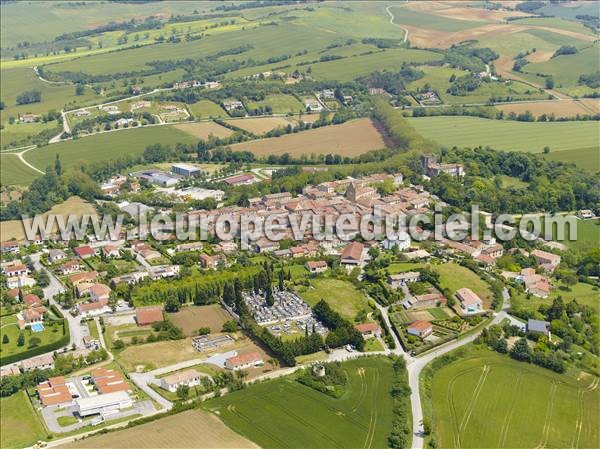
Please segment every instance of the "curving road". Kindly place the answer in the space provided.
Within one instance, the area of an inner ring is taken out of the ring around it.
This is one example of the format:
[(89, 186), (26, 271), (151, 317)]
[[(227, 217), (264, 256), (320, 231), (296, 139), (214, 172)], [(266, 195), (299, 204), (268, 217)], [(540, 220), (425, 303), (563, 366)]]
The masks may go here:
[[(391, 7), (396, 5), (390, 5), (385, 8), (386, 11), (390, 17), (390, 24), (392, 24), (397, 26), (403, 30), (405, 34), (404, 35), (403, 42), (406, 43), (408, 39), (409, 33), (408, 29), (402, 27), (398, 24), (395, 24), (393, 20), (394, 20), (394, 16), (392, 12), (390, 10)], [(408, 3), (408, 0), (405, 2)]]

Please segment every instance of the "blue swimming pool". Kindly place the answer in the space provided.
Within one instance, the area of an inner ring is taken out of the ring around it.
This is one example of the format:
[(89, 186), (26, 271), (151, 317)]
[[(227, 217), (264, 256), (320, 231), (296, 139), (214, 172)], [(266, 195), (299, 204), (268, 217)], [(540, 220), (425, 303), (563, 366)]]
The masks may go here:
[(31, 326), (31, 330), (34, 332), (40, 332), (44, 330), (44, 325), (40, 323), (36, 323)]

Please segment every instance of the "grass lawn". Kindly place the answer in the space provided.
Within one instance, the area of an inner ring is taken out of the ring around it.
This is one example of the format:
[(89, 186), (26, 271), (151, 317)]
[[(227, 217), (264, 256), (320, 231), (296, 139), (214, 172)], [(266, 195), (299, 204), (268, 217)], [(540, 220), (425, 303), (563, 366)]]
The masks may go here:
[(289, 112), (296, 113), (301, 110), (304, 110), (304, 106), (294, 97), (290, 95), (277, 94), (267, 95), (263, 101), (256, 102), (252, 101), (245, 102), (248, 109), (254, 109), (265, 105), (271, 106), (273, 113), (278, 114), (285, 114)]
[(346, 318), (352, 321), (361, 310), (369, 310), (366, 298), (355, 286), (346, 281), (327, 278), (310, 280), (312, 288), (298, 290), (299, 295), (310, 305), (313, 306), (322, 299), (323, 299), (336, 311)]
[(522, 151), (542, 154), (544, 146), (550, 146), (552, 152), (563, 152), (570, 151), (576, 154), (582, 149), (595, 148), (595, 159), (590, 158), (588, 166), (597, 164), (598, 141), (597, 124), (592, 121), (550, 122), (525, 122), (492, 120), (475, 117), (448, 116), (440, 117), (408, 118), (410, 122), (423, 137), (432, 139), (446, 146), (472, 147), (488, 145), (496, 150), (511, 151)]
[(28, 185), (35, 179), (42, 175), (38, 172), (37, 172), (23, 163), (16, 154), (7, 153), (0, 155), (0, 185)]
[(10, 147), (22, 146), (26, 144), (29, 137), (34, 136), (47, 129), (57, 128), (58, 124), (54, 121), (45, 123), (41, 122), (31, 123), (22, 123), (17, 121), (14, 124), (4, 123), (4, 128), (0, 132), (0, 140), (3, 148)]
[(189, 306), (181, 308), (178, 312), (168, 314), (169, 320), (182, 329), (185, 335), (190, 336), (194, 334), (200, 327), (209, 327), (212, 333), (221, 332), (223, 324), (227, 321), (233, 319), (229, 313), (218, 304), (202, 306)]
[(87, 324), (90, 336), (91, 336), (96, 339), (99, 339), (99, 335), (98, 328), (95, 321), (93, 320), (89, 320), (91, 321), (87, 321)]
[(432, 268), (440, 274), (440, 283), (443, 288), (448, 288), (453, 294), (459, 289), (465, 287), (469, 288), (475, 292), (483, 301), (486, 309), (490, 308), (491, 302), (493, 298), (492, 294), (487, 283), (482, 280), (474, 273), (468, 269), (454, 263), (447, 263), (449, 264), (436, 265)]
[(77, 418), (74, 416), (71, 415), (67, 416), (61, 416), (57, 418), (57, 421), (60, 426), (64, 427), (69, 426), (78, 422)]
[(403, 272), (416, 270), (427, 266), (427, 264), (419, 263), (403, 262), (391, 263), (387, 268), (387, 271), (391, 274), (395, 274)]
[[(44, 323), (44, 330), (36, 333), (31, 331), (30, 326), (20, 331), (17, 325), (16, 315), (1, 317), (0, 324), (0, 341), (3, 341), (5, 334), (9, 339), (9, 343), (3, 343), (0, 347), (0, 357), (6, 357), (14, 354), (18, 354), (33, 347), (30, 344), (32, 338), (37, 338), (41, 341), (36, 346), (44, 346), (55, 342), (59, 340), (63, 337), (63, 326), (62, 322)], [(25, 339), (25, 343), (22, 347), (17, 345), (19, 335), (22, 331)]]
[(385, 350), (380, 340), (376, 338), (372, 338), (365, 340), (365, 343), (364, 352), (373, 352), (381, 351)]
[(427, 312), (433, 316), (436, 320), (444, 320), (448, 318), (448, 315), (443, 308), (432, 308), (427, 310)]
[(20, 391), (9, 397), (0, 398), (1, 421), (0, 419), (0, 446), (4, 449), (14, 449), (34, 445), (39, 439), (45, 439), (46, 433), (42, 424), (35, 412), (31, 404), (24, 391)]
[(227, 117), (226, 112), (217, 104), (209, 100), (201, 100), (188, 106), (189, 111), (197, 119), (213, 117)]
[(600, 390), (586, 391), (592, 380), (590, 375), (580, 381), (485, 350), (475, 351), (471, 357), (458, 360), (435, 371), (431, 387), (433, 402), (433, 427), (436, 431), (438, 447), (456, 448), (507, 447), (513, 448), (558, 447), (600, 447), (600, 435), (597, 423), (600, 416)]
[(578, 283), (568, 288), (559, 284), (552, 289), (548, 298), (541, 298), (533, 296), (528, 300), (525, 294), (521, 294), (511, 298), (511, 305), (516, 308), (522, 308), (528, 310), (538, 310), (539, 306), (544, 305), (551, 305), (553, 300), (560, 295), (565, 303), (572, 301), (574, 298), (580, 304), (587, 305), (594, 308), (600, 312), (600, 290), (594, 288), (592, 285), (584, 283)]
[(363, 444), (367, 447), (387, 447), (387, 437), (391, 429), (392, 403), (389, 392), (392, 378), (391, 362), (386, 358), (369, 358), (344, 363), (349, 376), (349, 382), (346, 393), (339, 399), (335, 399), (301, 384), (289, 377), (257, 384), (243, 390), (203, 403), (203, 407), (217, 414), (230, 428), (253, 441), (265, 449), (306, 447), (315, 448), (356, 447)]

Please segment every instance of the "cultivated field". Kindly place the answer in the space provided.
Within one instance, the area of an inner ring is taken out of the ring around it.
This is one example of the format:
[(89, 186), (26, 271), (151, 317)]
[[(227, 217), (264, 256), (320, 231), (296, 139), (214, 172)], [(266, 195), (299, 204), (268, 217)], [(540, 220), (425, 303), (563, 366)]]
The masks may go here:
[(491, 120), (473, 117), (426, 117), (422, 118), (409, 118), (410, 123), (425, 137), (432, 139), (449, 147), (454, 146), (464, 147), (489, 146), (497, 150), (542, 153), (544, 146), (550, 146), (551, 154), (556, 151), (576, 153), (583, 149), (596, 148), (596, 157), (589, 160), (582, 167), (589, 168), (598, 167), (598, 142), (597, 123), (592, 121), (582, 122), (524, 122)]
[(433, 423), (439, 447), (450, 448), (479, 448), (484, 447), (535, 448), (550, 447), (591, 448), (600, 446), (600, 436), (597, 418), (600, 413), (600, 391), (597, 378), (588, 375), (579, 381), (553, 372), (486, 351), (469, 359), (461, 359), (442, 368), (435, 373), (432, 384), (433, 410)]
[[(74, 196), (67, 199), (66, 201), (51, 208), (49, 212), (43, 214), (44, 218), (50, 214), (61, 215), (76, 214), (79, 218), (84, 214), (93, 214), (97, 212), (91, 204), (76, 196)], [(12, 239), (23, 240), (25, 239), (25, 234), (22, 221), (18, 220), (0, 221), (0, 232), (3, 240), (8, 240)], [(53, 232), (57, 231), (56, 226), (53, 226)], [(68, 217), (65, 217), (65, 223), (66, 221)]]
[(32, 182), (36, 178), (42, 175), (21, 162), (21, 161), (16, 154), (6, 153), (0, 155), (0, 185), (27, 185)]
[(209, 327), (212, 333), (221, 332), (222, 327), (225, 322), (233, 318), (219, 304), (205, 306), (190, 306), (182, 308), (179, 312), (168, 314), (169, 319), (177, 326), (181, 328), (186, 335), (190, 336), (201, 327)]
[(326, 278), (324, 279), (314, 279), (310, 280), (311, 287), (307, 288), (301, 287), (298, 291), (299, 295), (311, 306), (323, 299), (336, 311), (346, 318), (352, 321), (361, 310), (369, 310), (366, 298), (356, 287), (347, 281)]
[(197, 138), (206, 139), (211, 135), (215, 137), (222, 138), (230, 136), (233, 132), (233, 131), (214, 122), (197, 122), (195, 123), (187, 123), (174, 125), (175, 128)]
[(274, 114), (285, 114), (290, 112), (295, 113), (304, 109), (304, 106), (294, 97), (290, 95), (276, 94), (267, 95), (263, 101), (247, 101), (245, 106), (249, 109), (253, 109), (266, 106), (270, 106)]
[(20, 391), (9, 397), (4, 397), (0, 399), (0, 415), (2, 418), (0, 421), (0, 446), (4, 449), (15, 449), (33, 445), (40, 439), (45, 439), (46, 433), (39, 419), (33, 409), (24, 391)]
[(227, 426), (266, 449), (277, 448), (352, 448), (361, 447), (365, 449), (387, 447), (387, 437), (391, 428), (392, 406), (390, 392), (392, 371), (390, 361), (384, 357), (345, 362), (349, 378), (347, 392), (338, 400), (300, 384), (289, 377), (254, 385), (246, 389), (203, 403), (204, 407), (220, 416)]
[(339, 154), (345, 156), (355, 156), (374, 149), (380, 149), (385, 147), (384, 139), (374, 126), (370, 119), (359, 119), (347, 122), (343, 124), (324, 127), (295, 134), (285, 135), (278, 138), (261, 139), (232, 145), (232, 149), (240, 151), (249, 151), (259, 156), (267, 156), (271, 154), (280, 155), (286, 153), (296, 157), (313, 154)]
[(285, 127), (289, 125), (295, 125), (296, 123), (289, 118), (285, 117), (261, 117), (259, 118), (251, 118), (235, 119), (227, 120), (230, 124), (237, 127), (257, 135), (261, 135), (278, 127)]
[(63, 169), (71, 168), (83, 163), (89, 163), (109, 161), (120, 157), (141, 155), (146, 147), (152, 144), (158, 143), (174, 146), (177, 142), (195, 144), (198, 140), (191, 135), (178, 129), (174, 126), (167, 125), (115, 131), (55, 144), (31, 151), (24, 156), (26, 160), (34, 166), (43, 170), (48, 166), (54, 164), (55, 156), (59, 154)]
[(557, 118), (564, 117), (572, 117), (578, 115), (591, 115), (600, 113), (600, 99), (581, 99), (577, 100), (557, 100), (534, 103), (522, 103), (499, 105), (494, 106), (498, 109), (508, 113), (513, 112), (517, 114), (524, 113), (529, 110), (533, 115), (537, 117), (543, 114), (550, 115), (554, 114)]
[(153, 422), (141, 425), (128, 429), (97, 436), (71, 443), (62, 447), (66, 448), (89, 449), (105, 448), (120, 449), (128, 449), (134, 447), (138, 449), (159, 449), (184, 448), (213, 449), (217, 448), (228, 449), (258, 449), (257, 445), (237, 434), (222, 423), (217, 417), (200, 410), (191, 410), (173, 416), (169, 416)]
[(209, 100), (201, 100), (197, 102), (187, 105), (190, 112), (196, 119), (206, 118), (213, 117), (227, 117), (227, 113), (217, 104)]

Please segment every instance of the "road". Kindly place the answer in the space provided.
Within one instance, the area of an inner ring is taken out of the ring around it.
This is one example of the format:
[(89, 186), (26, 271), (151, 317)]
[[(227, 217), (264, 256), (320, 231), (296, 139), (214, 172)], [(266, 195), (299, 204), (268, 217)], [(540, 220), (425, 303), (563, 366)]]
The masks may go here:
[(67, 319), (70, 331), (70, 346), (74, 344), (78, 348), (83, 347), (83, 337), (89, 334), (88, 331), (87, 326), (80, 323), (80, 318), (74, 317), (67, 311), (63, 311), (54, 297), (65, 291), (65, 287), (51, 271), (46, 269), (40, 262), (40, 253), (30, 255), (30, 257), (36, 270), (40, 270), (44, 269), (48, 274), (50, 282), (48, 286), (44, 290), (44, 297), (48, 299), (51, 305), (54, 305), (63, 312), (63, 316)]
[(385, 8), (390, 17), (390, 24), (396, 25), (397, 26), (402, 29), (405, 33), (404, 36), (403, 41), (405, 44), (408, 40), (409, 33), (408, 29), (404, 28), (399, 25), (394, 23), (394, 16), (390, 9), (390, 8), (395, 5), (390, 5)]

